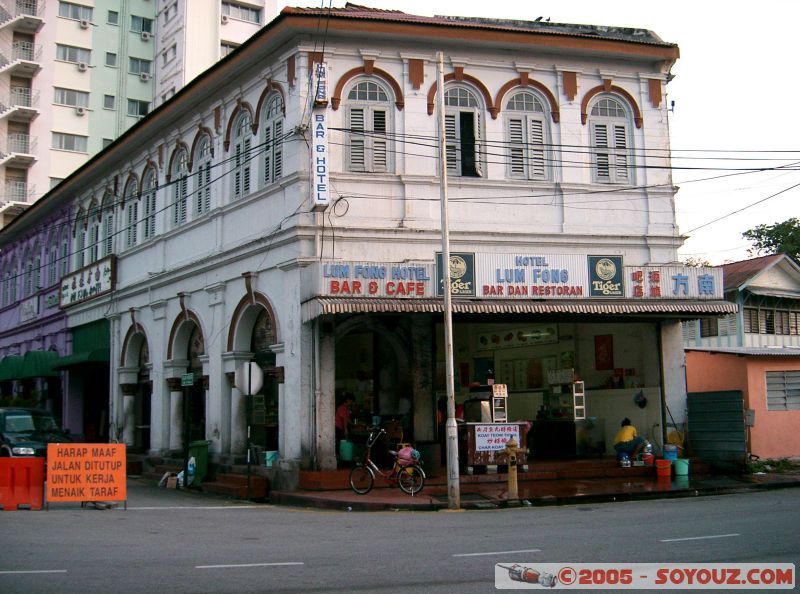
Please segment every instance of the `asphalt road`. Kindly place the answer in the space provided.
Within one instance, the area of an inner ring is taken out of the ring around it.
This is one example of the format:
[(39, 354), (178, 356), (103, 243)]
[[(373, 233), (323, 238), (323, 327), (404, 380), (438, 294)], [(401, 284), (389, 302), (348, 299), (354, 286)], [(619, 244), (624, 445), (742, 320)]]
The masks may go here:
[(159, 489), (133, 481), (129, 487), (128, 510), (81, 509), (78, 504), (61, 504), (46, 511), (0, 512), (0, 593), (65, 592), (95, 593), (162, 592), (494, 592), (495, 563), (674, 563), (707, 562), (796, 563), (800, 557), (800, 508), (797, 489), (708, 497), (574, 506), (455, 512), (347, 512), (310, 510), (239, 503), (203, 495)]

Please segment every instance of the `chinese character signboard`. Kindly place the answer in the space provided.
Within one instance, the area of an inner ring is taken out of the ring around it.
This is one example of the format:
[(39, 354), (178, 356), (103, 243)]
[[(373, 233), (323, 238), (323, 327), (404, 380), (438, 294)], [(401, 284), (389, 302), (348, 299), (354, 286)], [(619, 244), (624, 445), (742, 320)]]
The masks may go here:
[(625, 266), (626, 281), (625, 292), (627, 297), (633, 299), (723, 299), (723, 285), (722, 270), (718, 268), (674, 266), (645, 266), (639, 267)]
[(88, 300), (113, 291), (115, 287), (116, 277), (116, 257), (111, 255), (63, 277), (60, 284), (60, 307), (64, 308)]

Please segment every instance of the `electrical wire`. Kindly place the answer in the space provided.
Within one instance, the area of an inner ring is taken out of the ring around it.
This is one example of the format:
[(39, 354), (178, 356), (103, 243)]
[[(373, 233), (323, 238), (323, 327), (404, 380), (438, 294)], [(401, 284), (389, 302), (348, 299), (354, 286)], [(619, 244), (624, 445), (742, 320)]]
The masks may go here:
[[(99, 250), (102, 245), (110, 238), (127, 233), (129, 225), (123, 225), (122, 227), (86, 246), (81, 250), (70, 250), (66, 255), (62, 255), (55, 260), (54, 264), (58, 266), (73, 257), (80, 251), (89, 251), (95, 248)], [(40, 272), (50, 265), (50, 261), (28, 270), (23, 269), (15, 274), (2, 278), (0, 282), (18, 281), (18, 279), (26, 276), (30, 273)], [(134, 224), (138, 225), (144, 222), (148, 218), (153, 217), (177, 206), (175, 201), (166, 204), (152, 213), (144, 216)], [(148, 189), (139, 193), (140, 200), (143, 194), (171, 187), (183, 181), (183, 177), (158, 186), (157, 189)], [(242, 163), (249, 163), (263, 154), (267, 150), (256, 151), (255, 148), (250, 148), (251, 154)], [(209, 182), (210, 185), (232, 174), (236, 173), (235, 168), (224, 172)], [(198, 194), (206, 189), (202, 188), (196, 188), (191, 192), (187, 192), (185, 199), (187, 203)], [(59, 223), (51, 228), (51, 230), (69, 228), (70, 223)], [(104, 208), (86, 212), (87, 218), (95, 216), (98, 210), (102, 211)], [(282, 137), (280, 142), (284, 141), (295, 133), (289, 132)], [(186, 177), (186, 179), (201, 172), (199, 171)], [(128, 201), (134, 198), (128, 195)], [(270, 143), (262, 143), (262, 147)], [(54, 234), (60, 236), (60, 231)], [(235, 156), (230, 159), (238, 158)]]

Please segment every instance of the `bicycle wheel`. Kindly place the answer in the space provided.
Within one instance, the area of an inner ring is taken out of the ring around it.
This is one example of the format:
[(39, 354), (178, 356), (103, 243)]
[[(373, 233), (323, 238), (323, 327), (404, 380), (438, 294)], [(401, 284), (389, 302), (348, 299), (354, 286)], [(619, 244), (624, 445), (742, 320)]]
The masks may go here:
[(410, 465), (399, 470), (398, 477), (398, 483), (399, 487), (403, 492), (412, 496), (421, 491), (424, 486), (425, 480), (425, 474), (421, 467), (417, 465)]
[(374, 482), (374, 476), (371, 470), (362, 464), (360, 464), (352, 468), (349, 475), (349, 483), (353, 491), (358, 494), (366, 494), (373, 488)]

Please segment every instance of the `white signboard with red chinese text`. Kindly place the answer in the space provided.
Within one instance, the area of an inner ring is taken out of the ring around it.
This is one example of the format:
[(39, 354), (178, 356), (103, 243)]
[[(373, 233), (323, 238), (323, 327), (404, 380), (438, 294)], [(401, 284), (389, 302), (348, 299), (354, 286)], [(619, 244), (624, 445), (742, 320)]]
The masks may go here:
[(513, 437), (518, 445), (520, 444), (519, 425), (513, 424), (476, 424), (474, 428), (475, 436), (475, 452), (482, 452), (504, 450), (508, 441)]

